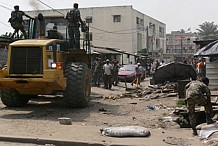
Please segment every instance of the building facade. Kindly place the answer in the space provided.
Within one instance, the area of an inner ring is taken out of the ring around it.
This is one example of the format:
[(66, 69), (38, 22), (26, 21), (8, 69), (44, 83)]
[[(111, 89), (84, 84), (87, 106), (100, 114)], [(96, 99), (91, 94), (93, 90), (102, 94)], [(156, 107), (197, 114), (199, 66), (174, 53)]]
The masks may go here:
[[(138, 55), (149, 55), (155, 58), (163, 56), (166, 51), (166, 25), (163, 23), (140, 12), (136, 10), (131, 6), (113, 6), (111, 7), (98, 7), (84, 8), (80, 8), (81, 18), (88, 23), (89, 29), (89, 37), (91, 41), (91, 46), (102, 47), (115, 48), (122, 51)], [(34, 17), (38, 15), (38, 13), (42, 13), (45, 17), (48, 16), (64, 17), (69, 10), (70, 9), (61, 9), (56, 11), (51, 10), (47, 10), (27, 11), (26, 13), (31, 16)], [(59, 32), (66, 32), (66, 21), (61, 23), (56, 24)], [(134, 62), (132, 56), (127, 55), (124, 59), (124, 63)], [(51, 21), (46, 27), (48, 28), (52, 28), (54, 24), (53, 25)], [(81, 35), (82, 39), (83, 38), (87, 37)]]
[(172, 31), (170, 34), (166, 34), (166, 49), (165, 58), (170, 61), (183, 61), (193, 57), (193, 55), (196, 51), (197, 49), (197, 45), (192, 41), (196, 41), (197, 37), (197, 35), (196, 33), (176, 31)]

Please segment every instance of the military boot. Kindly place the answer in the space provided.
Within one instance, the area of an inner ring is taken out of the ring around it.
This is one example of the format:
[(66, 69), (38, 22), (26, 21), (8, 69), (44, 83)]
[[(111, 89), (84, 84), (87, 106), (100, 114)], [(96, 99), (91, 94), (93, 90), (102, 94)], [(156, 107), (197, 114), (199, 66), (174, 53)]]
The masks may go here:
[(193, 133), (191, 133), (195, 136), (197, 136), (198, 135), (197, 130), (195, 126), (192, 127)]
[(215, 123), (217, 121), (212, 120), (210, 114), (211, 113), (206, 113), (206, 123), (209, 124)]

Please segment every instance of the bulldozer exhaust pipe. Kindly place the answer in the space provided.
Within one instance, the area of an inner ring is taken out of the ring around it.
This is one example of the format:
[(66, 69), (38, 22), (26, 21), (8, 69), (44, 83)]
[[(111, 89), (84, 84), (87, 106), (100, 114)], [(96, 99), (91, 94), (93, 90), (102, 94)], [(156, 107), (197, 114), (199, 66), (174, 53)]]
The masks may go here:
[(39, 38), (45, 38), (45, 23), (44, 16), (40, 13), (38, 14), (39, 26)]

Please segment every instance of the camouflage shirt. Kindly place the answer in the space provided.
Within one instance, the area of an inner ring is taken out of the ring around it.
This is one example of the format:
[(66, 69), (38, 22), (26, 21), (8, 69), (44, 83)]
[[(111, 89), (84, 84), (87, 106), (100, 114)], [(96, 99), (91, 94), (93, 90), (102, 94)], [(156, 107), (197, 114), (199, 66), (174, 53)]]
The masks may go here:
[(80, 13), (79, 9), (76, 9), (74, 8), (68, 12), (66, 16), (66, 18), (68, 22), (68, 24), (72, 25), (73, 26), (79, 26), (80, 22), (79, 24), (80, 18)]
[(211, 94), (209, 89), (207, 85), (206, 86), (203, 82), (197, 81), (191, 81), (191, 82), (187, 84), (185, 88), (186, 90), (186, 98), (190, 98), (198, 96), (201, 97), (203, 97), (205, 93), (208, 99), (209, 97), (210, 99)]
[(9, 21), (16, 22), (22, 23), (23, 19), (23, 16), (27, 15), (22, 11), (12, 11), (11, 14), (11, 19), (10, 17), (11, 20)]

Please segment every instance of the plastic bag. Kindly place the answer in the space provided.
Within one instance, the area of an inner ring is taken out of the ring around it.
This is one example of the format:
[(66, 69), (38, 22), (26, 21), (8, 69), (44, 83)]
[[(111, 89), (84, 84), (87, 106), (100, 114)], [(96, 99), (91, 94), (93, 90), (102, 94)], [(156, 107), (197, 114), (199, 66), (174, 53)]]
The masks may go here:
[(101, 131), (102, 135), (114, 137), (146, 137), (150, 135), (150, 131), (146, 128), (141, 126), (126, 126), (124, 127), (114, 127), (102, 128)]

